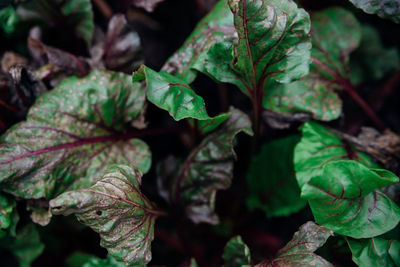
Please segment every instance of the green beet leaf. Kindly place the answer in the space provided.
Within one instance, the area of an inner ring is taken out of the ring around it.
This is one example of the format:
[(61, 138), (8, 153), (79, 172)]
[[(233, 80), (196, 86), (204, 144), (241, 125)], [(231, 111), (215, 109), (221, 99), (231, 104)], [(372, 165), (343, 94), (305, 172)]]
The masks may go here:
[(6, 195), (2, 193), (0, 193), (0, 239), (8, 234), (11, 236), (15, 236), (16, 234), (16, 226), (19, 219), (19, 217), (18, 213), (16, 209), (16, 204), (15, 200)]
[(169, 112), (169, 113), (174, 119), (178, 121), (185, 118), (192, 118), (201, 120), (210, 119), (206, 110), (203, 98), (197, 95), (192, 88), (189, 87), (184, 81), (165, 72), (157, 72), (143, 65), (142, 65), (138, 71), (133, 74), (133, 83), (140, 85), (140, 81), (145, 81), (147, 90), (147, 99), (156, 106)]
[(215, 129), (224, 122), (230, 117), (230, 113), (228, 112), (226, 113), (222, 113), (216, 116), (209, 119), (201, 120), (197, 120), (189, 118), (188, 121), (191, 127), (195, 128), (198, 132), (202, 134), (206, 134), (214, 130)]
[(70, 255), (66, 261), (66, 265), (69, 267), (78, 267), (76, 266), (85, 267), (126, 267), (125, 263), (117, 261), (117, 260), (109, 255), (108, 254), (106, 259), (102, 259), (92, 255), (80, 252), (76, 252), (71, 255), (71, 257)]
[(377, 168), (378, 166), (372, 162), (368, 156), (355, 150), (351, 145), (342, 140), (332, 132), (316, 122), (307, 122), (301, 127), (302, 137), (300, 141), (295, 147), (294, 162), (296, 174), (296, 178), (300, 187), (307, 183), (309, 179), (317, 175), (321, 174), (321, 169), (323, 165), (329, 162), (344, 159), (348, 159), (355, 160), (369, 167)]
[(273, 80), (282, 83), (286, 83), (300, 78), (308, 73), (309, 69), (311, 44), (309, 36), (310, 20), (307, 12), (300, 8), (292, 1), (284, 1), (249, 0), (241, 1), (233, 0), (228, 2), (234, 15), (234, 25), (238, 34), (238, 41), (232, 42), (228, 41), (220, 42), (212, 46), (204, 61), (207, 74), (219, 81), (232, 83), (236, 85), (253, 100), (262, 99), (263, 90), (269, 90), (268, 83)]
[(293, 267), (304, 266), (327, 267), (332, 267), (334, 266), (313, 252), (323, 245), (329, 237), (333, 235), (333, 232), (310, 221), (301, 226), (297, 232), (293, 236), (293, 237), (286, 246), (279, 250), (275, 259), (264, 261), (257, 265), (259, 267)]
[(314, 69), (309, 75), (298, 81), (295, 81), (288, 84), (279, 84), (277, 83), (269, 89), (268, 93), (264, 95), (263, 102), (263, 107), (281, 113), (306, 113), (311, 114), (313, 118), (317, 120), (328, 121), (336, 119), (340, 116), (342, 108), (342, 101), (336, 93), (335, 90), (339, 89), (339, 86), (322, 77)]
[(0, 182), (4, 191), (23, 198), (50, 198), (67, 190), (90, 186), (107, 167), (112, 164), (133, 164), (143, 172), (147, 172), (151, 164), (151, 153), (147, 145), (139, 139), (133, 138), (140, 134), (136, 131), (126, 133), (127, 125), (139, 116), (144, 107), (145, 99), (145, 92), (140, 85), (132, 85), (130, 76), (123, 74), (98, 70), (93, 72), (89, 76), (80, 79), (73, 77), (66, 79), (51, 91), (41, 96), (31, 108), (25, 122), (21, 122), (7, 131), (0, 139)]
[(355, 161), (349, 160), (341, 160), (327, 163), (323, 165), (321, 173), (311, 178), (301, 189), (301, 196), (308, 200), (314, 216), (317, 223), (321, 224), (337, 233), (356, 238), (367, 238), (376, 236), (384, 233), (390, 230), (396, 226), (400, 220), (400, 208), (388, 197), (377, 189), (393, 184), (399, 181), (398, 177), (392, 173), (382, 169), (375, 171)]
[(373, 80), (378, 80), (382, 78), (387, 74), (399, 68), (400, 66), (400, 58), (399, 51), (394, 47), (385, 47), (381, 41), (379, 33), (375, 28), (366, 24), (362, 26), (362, 38), (360, 46), (355, 52), (351, 54), (350, 61), (350, 65), (351, 79), (354, 84), (358, 84), (364, 81)]
[(42, 21), (50, 25), (57, 25), (65, 27), (67, 25), (73, 28), (75, 34), (84, 40), (89, 47), (91, 45), (94, 29), (93, 12), (90, 0), (36, 0), (34, 1), (28, 1), (18, 6), (17, 11), (18, 16), (21, 21)]
[(250, 192), (247, 200), (247, 204), (250, 209), (259, 208), (265, 211), (266, 215), (270, 217), (275, 216), (286, 216), (305, 207), (306, 201), (300, 198), (300, 191), (295, 177), (295, 173), (293, 163), (293, 158), (294, 148), (300, 139), (298, 136), (291, 136), (282, 138), (263, 145), (259, 154), (255, 155), (252, 160), (247, 176), (248, 187)]
[(101, 238), (101, 246), (107, 248), (109, 254), (117, 260), (123, 261), (129, 266), (135, 266), (148, 263), (151, 259), (151, 242), (154, 236), (154, 223), (156, 218), (160, 213), (155, 207), (140, 191), (139, 187), (141, 184), (141, 173), (125, 165), (114, 165), (107, 170), (102, 178), (89, 188), (66, 192), (54, 199), (50, 200), (50, 206), (54, 215), (64, 215), (75, 214), (80, 222), (90, 227), (95, 231), (99, 233)]
[(229, 241), (225, 247), (223, 257), (225, 265), (223, 266), (228, 267), (252, 266), (251, 265), (251, 258), (250, 251), (246, 244), (245, 244), (240, 236), (236, 236), (229, 240)]
[(361, 267), (374, 266), (378, 266), (393, 267), (400, 266), (400, 242), (396, 240), (387, 240), (380, 238), (371, 238), (367, 239), (361, 239), (359, 240), (347, 239), (347, 243), (348, 243), (352, 253), (352, 259), (357, 265)]
[(351, 4), (352, 3), (357, 7), (361, 9), (365, 12), (369, 14), (376, 14), (380, 17), (382, 18), (389, 19), (396, 23), (400, 23), (400, 11), (399, 4), (398, 0), (350, 0)]
[(39, 234), (34, 224), (28, 224), (23, 228), (18, 231), (15, 237), (8, 236), (4, 238), (0, 239), (0, 247), (7, 249), (15, 256), (19, 263), (20, 267), (27, 267), (31, 266), (31, 264), (38, 256), (42, 254), (44, 247), (43, 243), (41, 243)]
[(230, 108), (230, 118), (212, 132), (208, 134), (196, 148), (195, 147), (178, 170), (178, 163), (170, 159), (165, 162), (159, 169), (159, 180), (162, 183), (161, 194), (176, 206), (185, 210), (186, 214), (193, 222), (197, 223), (204, 222), (212, 224), (217, 224), (219, 220), (214, 211), (216, 191), (226, 189), (230, 186), (233, 173), (233, 162), (236, 156), (233, 150), (233, 142), (235, 137), (238, 133), (243, 132), (252, 135), (251, 123), (247, 115), (236, 109)]
[(233, 23), (233, 17), (226, 0), (220, 0), (209, 14), (202, 19), (185, 42), (182, 47), (177, 50), (167, 61), (162, 70), (166, 71), (183, 80), (187, 83), (191, 83), (195, 78), (197, 74), (196, 69), (205, 72), (203, 59), (212, 45), (223, 40), (231, 40), (235, 39), (237, 35)]
[(6, 7), (1, 9), (0, 12), (0, 24), (1, 28), (6, 34), (10, 34), (14, 33), (16, 26), (18, 22), (18, 17), (15, 8), (12, 6), (10, 5)]

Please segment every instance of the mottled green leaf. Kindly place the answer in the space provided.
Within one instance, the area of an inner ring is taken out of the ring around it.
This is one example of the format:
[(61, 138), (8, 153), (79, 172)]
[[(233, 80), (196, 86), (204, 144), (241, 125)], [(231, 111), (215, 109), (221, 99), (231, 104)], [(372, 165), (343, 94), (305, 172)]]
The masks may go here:
[(66, 265), (69, 267), (126, 267), (125, 263), (117, 261), (116, 259), (109, 255), (108, 254), (106, 259), (102, 259), (92, 255), (80, 252), (74, 252), (66, 261)]
[(86, 189), (80, 189), (64, 193), (49, 202), (54, 215), (68, 215), (74, 213), (80, 222), (87, 225), (100, 234), (101, 240), (100, 245), (108, 249), (109, 254), (118, 260), (123, 261), (129, 266), (134, 266), (148, 263), (151, 259), (151, 242), (154, 237), (154, 223), (156, 218), (159, 214), (154, 205), (141, 193), (139, 187), (141, 183), (141, 173), (125, 165), (116, 165), (109, 168), (105, 173), (103, 177), (92, 186)]
[(158, 107), (167, 111), (176, 121), (186, 118), (193, 118), (201, 120), (210, 118), (207, 113), (203, 98), (197, 95), (192, 88), (189, 87), (184, 81), (165, 72), (157, 72), (143, 65), (142, 65), (138, 71), (133, 74), (133, 80), (134, 84), (139, 84), (140, 81), (145, 81), (147, 90), (147, 99)]
[(5, 195), (2, 193), (0, 193), (0, 238), (4, 237), (7, 233), (12, 236), (16, 236), (16, 226), (19, 219), (19, 217), (18, 213), (16, 209), (16, 204), (15, 200), (10, 197)]
[(350, 0), (355, 6), (361, 9), (365, 12), (369, 14), (376, 14), (380, 17), (382, 18), (389, 19), (396, 23), (400, 23), (400, 10), (399, 6), (400, 4), (398, 0)]
[(313, 252), (323, 245), (329, 237), (333, 235), (333, 232), (310, 221), (301, 226), (297, 232), (293, 236), (293, 237), (286, 246), (279, 250), (275, 259), (264, 261), (256, 266), (262, 267), (297, 267), (301, 266), (326, 267), (332, 267), (334, 266)]
[(18, 17), (16, 11), (14, 7), (10, 5), (0, 10), (0, 25), (2, 30), (7, 34), (12, 34), (15, 30), (16, 25), (18, 22)]
[(362, 38), (360, 46), (355, 52), (351, 54), (350, 61), (351, 80), (354, 84), (358, 84), (364, 81), (381, 79), (387, 74), (394, 70), (398, 69), (400, 66), (400, 58), (399, 51), (394, 47), (385, 47), (382, 43), (378, 31), (374, 28), (368, 25), (362, 25)]
[(219, 81), (232, 83), (236, 85), (246, 94), (253, 99), (258, 99), (264, 88), (267, 92), (269, 88), (268, 82), (272, 80), (282, 83), (286, 83), (300, 78), (308, 73), (309, 69), (311, 44), (309, 36), (310, 20), (307, 12), (299, 8), (293, 1), (265, 0), (249, 0), (241, 1), (233, 0), (228, 2), (234, 15), (234, 25), (238, 34), (238, 41), (231, 42), (227, 41), (221, 42), (211, 47), (210, 51), (205, 58), (205, 65), (206, 73)]
[(92, 39), (94, 29), (93, 14), (90, 0), (36, 0), (32, 1), (28, 1), (18, 6), (17, 12), (18, 16), (21, 21), (43, 21), (49, 25), (63, 27), (61, 28), (71, 27), (77, 36), (81, 38), (90, 46)]
[(204, 65), (203, 58), (207, 53), (211, 46), (216, 43), (223, 40), (232, 40), (237, 36), (236, 31), (233, 25), (233, 16), (227, 4), (227, 0), (220, 0), (209, 14), (201, 20), (182, 46), (167, 61), (162, 70), (166, 71), (183, 80), (188, 83), (191, 83), (195, 78), (197, 74), (196, 69), (204, 71)]
[(34, 260), (42, 253), (44, 249), (44, 245), (41, 243), (39, 234), (34, 224), (28, 224), (17, 233), (16, 237), (11, 237), (9, 236), (0, 240), (0, 246), (9, 250), (14, 254), (20, 265), (20, 267), (29, 267)]
[(216, 116), (209, 119), (201, 120), (197, 120), (189, 118), (188, 120), (189, 124), (202, 134), (205, 134), (214, 130), (215, 129), (229, 118), (230, 114), (229, 112), (225, 113), (222, 113)]
[(50, 92), (41, 95), (29, 112), (27, 120), (16, 125), (10, 129), (0, 138), (0, 182), (4, 191), (25, 198), (50, 198), (64, 191), (89, 186), (98, 178), (98, 173), (104, 171), (110, 164), (134, 164), (143, 172), (147, 172), (151, 164), (151, 153), (147, 145), (139, 139), (133, 138), (141, 134), (135, 131), (126, 134), (127, 124), (140, 115), (145, 103), (145, 92), (140, 85), (132, 85), (130, 76), (120, 73), (115, 73), (98, 70), (93, 72), (87, 77), (80, 79), (73, 77), (66, 79)]
[(372, 238), (368, 239), (361, 239), (359, 240), (347, 239), (350, 248), (353, 255), (352, 258), (355, 263), (359, 266), (363, 267), (374, 266), (378, 266), (393, 267), (400, 266), (400, 242), (396, 240), (387, 240), (380, 238)]
[(312, 41), (312, 51), (313, 63), (310, 67), (315, 70), (326, 79), (333, 81), (337, 81), (337, 75), (347, 79), (349, 74), (348, 69), (349, 54), (359, 46), (361, 39), (361, 27), (360, 25), (352, 13), (340, 7), (332, 7), (319, 12), (314, 12), (311, 18), (312, 27), (311, 31)]
[(324, 127), (314, 122), (307, 122), (301, 127), (302, 135), (301, 141), (295, 146), (294, 161), (297, 181), (301, 187), (309, 181), (314, 176), (321, 174), (321, 169), (323, 165), (329, 162), (344, 159), (348, 159), (355, 160), (369, 167), (379, 167), (375, 164), (374, 164), (368, 156), (355, 150), (354, 147), (342, 140), (332, 132)]
[(285, 216), (298, 211), (306, 206), (306, 201), (300, 198), (300, 190), (295, 177), (295, 173), (293, 163), (294, 146), (301, 140), (298, 136), (290, 136), (282, 138), (263, 145), (259, 154), (253, 156), (251, 164), (247, 175), (247, 179), (249, 191), (249, 196), (247, 200), (247, 204), (250, 209), (259, 208), (265, 211), (267, 216)]
[(316, 222), (340, 234), (357, 238), (367, 238), (376, 236), (384, 233), (390, 230), (396, 226), (400, 220), (400, 208), (388, 197), (377, 189), (393, 184), (399, 181), (398, 177), (391, 172), (381, 169), (376, 170), (366, 167), (360, 163), (350, 160), (343, 160), (326, 163), (322, 167), (322, 173), (313, 177), (301, 188), (301, 196), (309, 201)]
[(195, 147), (177, 171), (177, 161), (167, 161), (159, 170), (160, 179), (163, 193), (176, 207), (184, 209), (187, 215), (193, 222), (197, 223), (204, 222), (214, 224), (218, 224), (218, 218), (214, 211), (216, 191), (229, 188), (233, 173), (233, 162), (235, 158), (235, 154), (233, 150), (233, 142), (236, 135), (242, 131), (252, 136), (251, 123), (247, 115), (236, 109), (230, 108), (230, 118), (222, 124), (214, 131), (208, 134), (196, 148)]
[(307, 76), (298, 81), (287, 84), (279, 84), (277, 83), (269, 88), (268, 93), (264, 95), (263, 102), (263, 107), (276, 112), (285, 113), (310, 113), (314, 119), (325, 121), (328, 121), (336, 119), (340, 116), (342, 108), (342, 104), (341, 100), (335, 91), (340, 87), (334, 83), (322, 77), (314, 70)]
[(250, 266), (251, 264), (251, 258), (250, 251), (246, 244), (245, 244), (240, 236), (236, 236), (232, 238), (231, 238), (225, 247), (223, 257), (225, 265), (223, 266), (228, 267), (233, 267)]

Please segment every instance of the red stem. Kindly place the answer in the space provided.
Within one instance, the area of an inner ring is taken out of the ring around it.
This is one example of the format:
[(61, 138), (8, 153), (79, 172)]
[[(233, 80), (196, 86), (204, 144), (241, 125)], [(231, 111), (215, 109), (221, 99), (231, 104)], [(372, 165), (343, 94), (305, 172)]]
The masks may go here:
[(378, 117), (374, 111), (364, 99), (358, 94), (356, 90), (351, 83), (336, 72), (330, 69), (323, 63), (317, 59), (313, 57), (313, 61), (316, 65), (320, 67), (329, 74), (333, 76), (336, 79), (336, 83), (344, 88), (345, 90), (352, 98), (361, 108), (380, 130), (384, 130), (386, 127), (382, 120)]

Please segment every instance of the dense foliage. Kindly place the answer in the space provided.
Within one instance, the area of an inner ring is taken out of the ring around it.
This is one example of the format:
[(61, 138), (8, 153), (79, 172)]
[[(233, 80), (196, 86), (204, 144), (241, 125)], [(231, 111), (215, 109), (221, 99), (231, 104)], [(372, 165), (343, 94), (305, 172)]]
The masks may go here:
[[(1, 46), (0, 97), (0, 266), (83, 266), (87, 267), (164, 265), (175, 266), (400, 266), (400, 184), (398, 176), (400, 170), (400, 124), (398, 107), (400, 80), (400, 0), (363, 1), (352, 0), (315, 2), (304, 0), (221, 0), (217, 1), (139, 0), (110, 1), (102, 0), (7, 0), (0, 4)], [(170, 44), (170, 51), (160, 49), (157, 42)], [(184, 22), (190, 19), (192, 25), (187, 29)], [(174, 32), (170, 25), (178, 25)]]

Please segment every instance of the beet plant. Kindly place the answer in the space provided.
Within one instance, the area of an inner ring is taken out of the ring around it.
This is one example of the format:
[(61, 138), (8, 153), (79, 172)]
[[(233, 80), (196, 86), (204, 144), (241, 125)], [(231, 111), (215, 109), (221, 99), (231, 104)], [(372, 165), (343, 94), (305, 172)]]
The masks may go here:
[(400, 79), (399, 61), (400, 5), (399, 0), (373, 1), (327, 1), (323, 3), (304, 0), (221, 0), (217, 1), (139, 0), (114, 1), (96, 0), (10, 0), (0, 4), (1, 37), (3, 41), (0, 78), (0, 253), (3, 266), (324, 266), (400, 266), (400, 185), (400, 135), (398, 106)]

